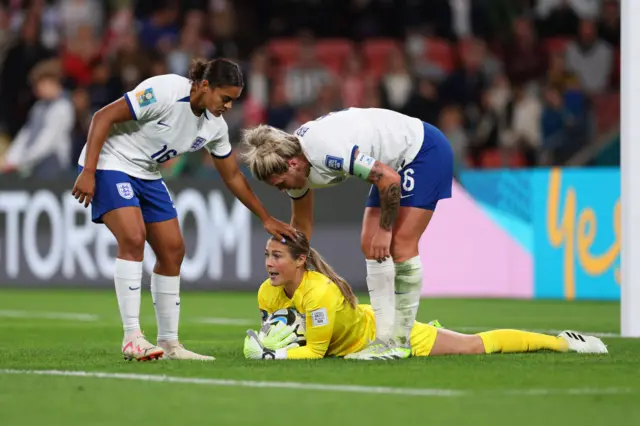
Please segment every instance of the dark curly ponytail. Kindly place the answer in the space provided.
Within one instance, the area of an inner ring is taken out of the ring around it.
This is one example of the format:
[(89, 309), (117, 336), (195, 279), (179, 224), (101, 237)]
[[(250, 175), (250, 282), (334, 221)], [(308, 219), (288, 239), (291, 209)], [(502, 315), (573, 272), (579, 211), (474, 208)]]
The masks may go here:
[(200, 82), (204, 80), (208, 81), (209, 85), (215, 87), (229, 86), (240, 87), (244, 87), (244, 80), (239, 65), (232, 61), (225, 59), (216, 59), (209, 61), (202, 59), (194, 59), (189, 70), (189, 79), (194, 82)]

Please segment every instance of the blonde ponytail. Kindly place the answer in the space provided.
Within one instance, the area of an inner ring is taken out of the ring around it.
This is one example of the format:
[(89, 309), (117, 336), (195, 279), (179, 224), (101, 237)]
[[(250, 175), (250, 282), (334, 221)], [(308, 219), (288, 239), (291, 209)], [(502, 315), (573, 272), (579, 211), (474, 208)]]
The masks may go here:
[(358, 301), (352, 289), (346, 280), (337, 274), (335, 271), (314, 248), (310, 248), (307, 262), (311, 266), (318, 272), (328, 277), (331, 281), (337, 285), (344, 297), (351, 307), (355, 309), (358, 303)]

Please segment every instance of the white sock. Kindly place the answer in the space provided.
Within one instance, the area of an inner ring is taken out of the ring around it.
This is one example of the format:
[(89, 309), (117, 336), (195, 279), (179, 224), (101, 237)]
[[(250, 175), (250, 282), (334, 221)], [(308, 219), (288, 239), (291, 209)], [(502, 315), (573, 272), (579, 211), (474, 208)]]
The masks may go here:
[(151, 290), (156, 316), (158, 328), (158, 340), (167, 341), (178, 341), (178, 331), (180, 311), (180, 276), (164, 276), (153, 273), (151, 279)]
[(139, 321), (141, 298), (141, 287), (143, 270), (143, 266), (142, 262), (130, 261), (117, 258), (115, 264), (114, 280), (117, 299), (122, 320), (125, 337), (133, 333), (140, 332), (140, 325)]
[(389, 342), (393, 337), (393, 332), (395, 312), (395, 303), (394, 284), (395, 270), (393, 262), (390, 258), (380, 263), (375, 260), (366, 259), (367, 273), (367, 285), (370, 297), (370, 302), (374, 312), (376, 324), (376, 338)]
[(410, 336), (417, 314), (419, 306), (422, 287), (422, 267), (420, 257), (417, 256), (406, 261), (395, 264), (395, 317), (394, 340), (399, 344), (405, 346), (409, 345)]

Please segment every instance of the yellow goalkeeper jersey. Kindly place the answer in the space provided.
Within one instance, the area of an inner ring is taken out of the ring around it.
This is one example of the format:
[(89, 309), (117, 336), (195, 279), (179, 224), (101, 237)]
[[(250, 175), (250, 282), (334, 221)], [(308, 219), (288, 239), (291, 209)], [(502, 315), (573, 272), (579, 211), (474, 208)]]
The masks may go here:
[[(258, 302), (263, 321), (269, 315), (277, 310), (292, 307), (305, 316), (306, 326), (306, 346), (287, 350), (287, 359), (317, 359), (329, 356), (343, 356), (360, 350), (370, 341), (375, 340), (375, 319), (371, 305), (358, 304), (355, 309), (348, 304), (337, 285), (326, 276), (314, 271), (307, 271), (300, 285), (291, 299), (286, 295), (283, 287), (273, 287), (268, 279), (263, 282), (258, 292)], [(427, 324), (415, 323), (411, 335), (412, 352), (414, 356), (427, 356), (432, 348), (438, 330)]]

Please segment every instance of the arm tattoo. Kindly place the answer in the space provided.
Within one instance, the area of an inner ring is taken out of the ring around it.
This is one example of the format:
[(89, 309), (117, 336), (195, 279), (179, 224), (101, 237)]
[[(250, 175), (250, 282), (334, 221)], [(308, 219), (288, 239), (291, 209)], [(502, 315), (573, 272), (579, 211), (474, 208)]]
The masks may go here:
[(400, 205), (401, 193), (400, 185), (397, 183), (393, 183), (385, 188), (380, 192), (381, 208), (380, 227), (387, 231), (391, 231), (398, 215)]
[[(398, 215), (400, 205), (401, 193), (400, 184), (394, 182), (382, 188), (379, 188), (380, 192), (381, 209), (380, 226), (383, 229), (387, 231), (391, 231)], [(373, 184), (378, 186), (383, 178), (383, 168), (377, 161), (372, 168), (367, 180)]]

